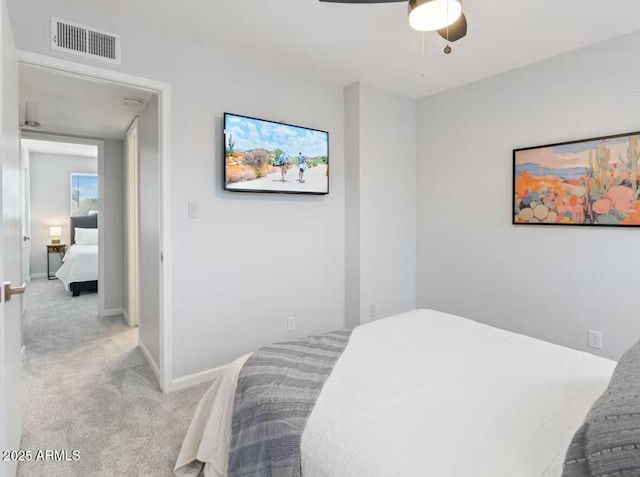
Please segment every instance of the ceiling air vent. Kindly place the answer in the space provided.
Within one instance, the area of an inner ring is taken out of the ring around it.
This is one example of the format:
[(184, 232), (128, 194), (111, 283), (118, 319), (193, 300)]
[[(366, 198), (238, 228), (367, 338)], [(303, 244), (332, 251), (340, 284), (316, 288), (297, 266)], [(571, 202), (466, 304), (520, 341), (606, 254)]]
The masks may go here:
[(109, 62), (120, 64), (120, 36), (75, 23), (62, 20), (58, 18), (52, 17), (51, 22), (51, 48), (55, 50)]

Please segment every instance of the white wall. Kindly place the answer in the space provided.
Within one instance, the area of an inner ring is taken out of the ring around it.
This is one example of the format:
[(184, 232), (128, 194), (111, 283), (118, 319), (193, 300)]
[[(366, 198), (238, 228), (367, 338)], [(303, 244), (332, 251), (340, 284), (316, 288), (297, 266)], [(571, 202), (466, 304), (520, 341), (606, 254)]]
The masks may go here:
[(347, 185), (345, 193), (345, 236), (346, 255), (345, 259), (346, 285), (346, 324), (350, 329), (361, 324), (361, 252), (360, 207), (360, 83), (355, 83), (346, 87), (344, 91), (345, 123), (345, 180)]
[(104, 195), (103, 199), (104, 217), (99, 220), (104, 226), (105, 246), (105, 282), (102, 290), (105, 300), (105, 311), (123, 309), (124, 293), (124, 173), (124, 159), (123, 140), (104, 140)]
[(154, 96), (140, 116), (138, 133), (139, 155), (139, 203), (141, 212), (139, 218), (139, 234), (140, 248), (139, 261), (140, 265), (139, 288), (139, 339), (144, 345), (157, 365), (159, 364), (160, 348), (160, 240), (160, 170), (158, 116), (158, 97)]
[(346, 134), (348, 193), (346, 199), (348, 322), (352, 325), (371, 321), (369, 305), (375, 305), (375, 320), (416, 308), (416, 102), (386, 92), (363, 83), (359, 83), (345, 88), (345, 116)]
[[(89, 63), (171, 83), (171, 122), (172, 272), (173, 330), (169, 331), (173, 344), (173, 379), (215, 367), (267, 343), (344, 327), (345, 308), (345, 269), (343, 93), (342, 86), (320, 82), (304, 71), (289, 72), (273, 67), (263, 69), (250, 60), (236, 56), (223, 45), (217, 50), (198, 39), (163, 35), (159, 27), (154, 35), (129, 18), (95, 3), (84, 3), (80, 10), (74, 2), (59, 0), (11, 0), (10, 11), (18, 48), (77, 61), (86, 60), (50, 51), (48, 41), (50, 16), (57, 16), (121, 34), (123, 47), (123, 64)], [(222, 192), (222, 115), (224, 111), (271, 119), (330, 131), (331, 194), (320, 197), (259, 195)], [(200, 219), (187, 220), (188, 200), (200, 201)], [(295, 333), (286, 333), (286, 323), (289, 316), (296, 316), (297, 326)], [(282, 243), (292, 244), (282, 253)]]
[[(60, 241), (69, 247), (70, 241), (70, 177), (73, 172), (97, 174), (97, 158), (39, 153), (30, 153), (31, 224), (31, 238), (30, 271), (32, 276), (36, 275), (45, 276), (47, 271), (47, 254), (46, 245), (51, 243), (49, 227), (53, 225), (61, 225), (63, 234)], [(56, 270), (59, 264), (59, 259), (52, 254), (51, 259), (51, 265), (52, 271)]]
[(418, 133), (418, 305), (464, 315), (493, 325), (586, 351), (587, 329), (602, 330), (604, 341), (603, 355), (615, 358), (640, 337), (640, 322), (634, 301), (640, 287), (640, 240), (639, 229), (511, 226), (512, 194), (512, 149), (639, 130), (640, 103), (640, 58), (637, 53), (640, 33), (635, 33), (420, 101)]

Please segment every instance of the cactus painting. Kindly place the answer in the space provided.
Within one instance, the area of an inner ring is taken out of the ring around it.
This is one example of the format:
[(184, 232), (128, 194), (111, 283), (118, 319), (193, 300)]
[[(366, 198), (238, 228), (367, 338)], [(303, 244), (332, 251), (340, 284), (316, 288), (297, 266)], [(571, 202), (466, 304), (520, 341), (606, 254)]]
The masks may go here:
[(638, 162), (640, 158), (640, 132), (523, 149), (514, 150), (514, 185), (513, 224), (617, 226), (640, 226), (640, 187), (638, 173)]

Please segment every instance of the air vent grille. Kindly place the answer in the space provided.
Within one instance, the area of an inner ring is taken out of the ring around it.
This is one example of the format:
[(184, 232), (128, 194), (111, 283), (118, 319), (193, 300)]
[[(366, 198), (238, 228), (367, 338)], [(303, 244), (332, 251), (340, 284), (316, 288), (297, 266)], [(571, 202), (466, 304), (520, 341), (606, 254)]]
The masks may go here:
[(115, 36), (88, 30), (88, 51), (90, 54), (114, 60), (116, 59), (116, 40)]
[(86, 38), (87, 30), (84, 28), (64, 23), (58, 22), (57, 25), (57, 44), (59, 48), (73, 50), (73, 51), (85, 53), (86, 51)]
[(119, 35), (101, 31), (82, 25), (62, 20), (54, 17), (51, 23), (51, 49), (56, 50), (119, 64), (120, 62), (120, 39)]

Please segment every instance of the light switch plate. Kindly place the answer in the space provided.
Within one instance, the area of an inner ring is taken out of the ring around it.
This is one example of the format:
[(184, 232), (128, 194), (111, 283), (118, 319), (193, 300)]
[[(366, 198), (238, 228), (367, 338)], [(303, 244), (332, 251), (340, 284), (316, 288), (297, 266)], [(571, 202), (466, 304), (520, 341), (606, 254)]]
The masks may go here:
[(188, 218), (192, 219), (196, 219), (199, 218), (199, 203), (195, 201), (189, 201), (188, 204)]

